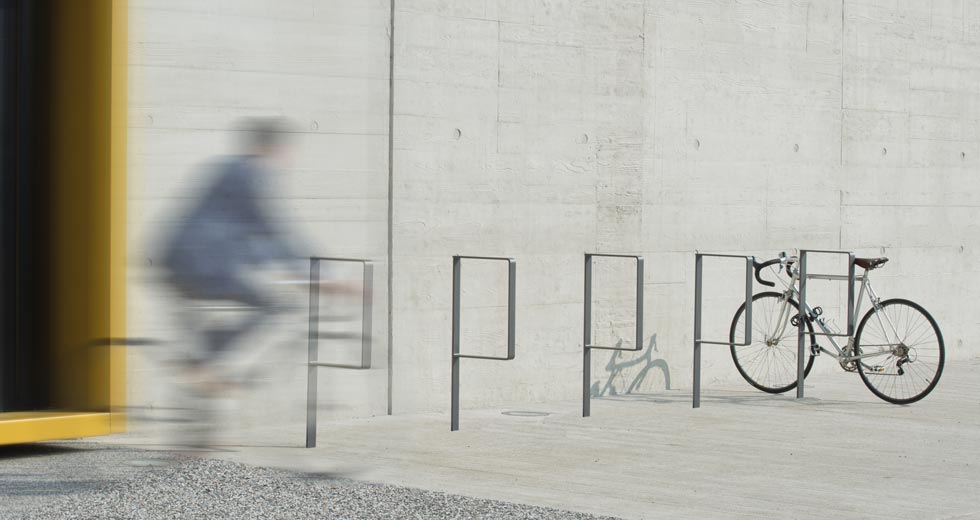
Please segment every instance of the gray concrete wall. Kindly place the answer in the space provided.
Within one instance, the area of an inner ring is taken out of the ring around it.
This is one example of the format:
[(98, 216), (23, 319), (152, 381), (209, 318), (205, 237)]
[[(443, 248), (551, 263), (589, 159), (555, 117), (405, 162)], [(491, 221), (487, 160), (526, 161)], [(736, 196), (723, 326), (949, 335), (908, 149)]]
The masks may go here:
[[(367, 258), (377, 261), (373, 357), (379, 369), (367, 372), (323, 371), (324, 417), (386, 414), (387, 320), (386, 282), (389, 97), (389, 3), (385, 1), (281, 1), (247, 0), (208, 1), (132, 0), (130, 4), (130, 131), (129, 240), (132, 253), (129, 316), (131, 336), (161, 338), (171, 342), (160, 348), (130, 350), (130, 403), (140, 406), (164, 407), (175, 404), (168, 390), (177, 375), (161, 364), (171, 352), (187, 343), (186, 324), (151, 264), (157, 261), (158, 246), (204, 183), (200, 165), (217, 155), (234, 152), (237, 120), (252, 116), (286, 116), (297, 124), (291, 167), (268, 183), (267, 201), (305, 246), (303, 254)], [(300, 439), (305, 408), (306, 292), (303, 287), (282, 296), (300, 308), (251, 342), (269, 342), (271, 350), (262, 357), (262, 363), (272, 367), (265, 383), (248, 396), (241, 415), (255, 421), (292, 421)], [(359, 343), (324, 344), (320, 358), (344, 362), (359, 360)], [(356, 306), (337, 312), (357, 314)]]
[[(976, 294), (976, 173), (980, 158), (980, 7), (975, 2), (763, 1), (515, 1), (459, 2), (404, 0), (396, 2), (395, 27), (394, 275), (393, 312), (396, 411), (447, 410), (449, 378), (450, 254), (504, 255), (518, 258), (518, 359), (511, 363), (463, 362), (463, 406), (508, 405), (537, 400), (576, 399), (581, 369), (582, 252), (591, 251), (641, 253), (647, 258), (646, 354), (596, 354), (593, 371), (595, 392), (656, 391), (690, 386), (694, 250), (769, 255), (791, 248), (842, 248), (893, 259), (875, 278), (881, 295), (910, 297), (932, 310), (944, 329), (950, 360), (978, 354), (961, 340), (977, 327), (963, 303)], [(464, 350), (487, 353), (503, 349), (503, 269), (468, 264), (464, 284)], [(631, 341), (630, 265), (606, 264), (597, 276), (596, 338), (600, 342)], [(709, 263), (705, 335), (725, 338), (740, 288), (721, 281), (738, 277), (738, 266)], [(726, 349), (718, 346), (705, 352), (705, 384), (737, 377)], [(813, 296), (842, 324), (840, 288), (821, 287)], [(832, 361), (821, 358), (816, 374), (837, 369)]]
[[(690, 387), (694, 250), (767, 256), (794, 248), (842, 248), (893, 259), (875, 278), (882, 294), (917, 299), (941, 321), (951, 361), (979, 353), (961, 340), (979, 329), (966, 303), (980, 291), (976, 281), (976, 175), (980, 154), (980, 7), (971, 1), (895, 2), (823, 0), (776, 2), (621, 0), (396, 0), (394, 19), (394, 91), (388, 91), (388, 1), (266, 1), (180, 2), (143, 0), (132, 3), (131, 214), (134, 264), (144, 263), (141, 243), (187, 186), (192, 165), (227, 143), (232, 119), (257, 112), (289, 115), (307, 125), (298, 167), (287, 174), (284, 202), (293, 221), (325, 251), (385, 260), (387, 249), (388, 96), (393, 94), (392, 263), (393, 410), (397, 413), (448, 410), (452, 254), (513, 256), (518, 260), (518, 359), (510, 363), (464, 361), (463, 407), (577, 399), (581, 385), (582, 254), (587, 251), (643, 254), (647, 260), (644, 354), (595, 354), (592, 382), (598, 394)], [(464, 272), (464, 351), (490, 354), (504, 349), (503, 266), (467, 262)], [(631, 264), (605, 260), (596, 265), (596, 342), (633, 341)], [(323, 388), (345, 405), (339, 415), (384, 413), (387, 344), (378, 340), (375, 355), (380, 371), (330, 374), (337, 386)], [(725, 336), (738, 299), (738, 265), (710, 264), (706, 335)], [(131, 328), (140, 335), (180, 325), (156, 323), (159, 298), (134, 283)], [(724, 347), (705, 352), (706, 385), (738, 377)], [(386, 268), (380, 267), (377, 280), (376, 338), (386, 337)], [(840, 321), (841, 289), (822, 286), (814, 295)], [(276, 396), (282, 404), (303, 397), (296, 384)], [(836, 369), (831, 361), (820, 359), (816, 375)]]

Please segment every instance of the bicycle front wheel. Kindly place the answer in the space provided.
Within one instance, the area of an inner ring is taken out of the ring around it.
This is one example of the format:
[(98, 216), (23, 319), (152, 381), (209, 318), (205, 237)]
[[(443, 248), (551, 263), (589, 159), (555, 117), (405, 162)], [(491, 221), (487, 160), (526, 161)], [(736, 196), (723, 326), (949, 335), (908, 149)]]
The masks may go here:
[(891, 299), (880, 303), (877, 309), (871, 308), (862, 319), (855, 335), (855, 353), (860, 357), (857, 362), (858, 371), (866, 386), (879, 398), (895, 404), (907, 404), (920, 400), (932, 391), (940, 379), (944, 364), (944, 342), (940, 329), (931, 315), (917, 303), (903, 299)]
[[(736, 367), (745, 380), (757, 389), (770, 393), (783, 393), (797, 387), (797, 367), (798, 327), (789, 323), (792, 318), (799, 315), (799, 304), (790, 298), (787, 303), (789, 308), (784, 311), (783, 294), (776, 292), (763, 292), (753, 296), (752, 343), (746, 346), (733, 345), (744, 340), (744, 303), (736, 310), (730, 329), (731, 354)], [(813, 364), (812, 346), (816, 343), (811, 323), (807, 320), (806, 324), (809, 341), (804, 376), (808, 375)]]

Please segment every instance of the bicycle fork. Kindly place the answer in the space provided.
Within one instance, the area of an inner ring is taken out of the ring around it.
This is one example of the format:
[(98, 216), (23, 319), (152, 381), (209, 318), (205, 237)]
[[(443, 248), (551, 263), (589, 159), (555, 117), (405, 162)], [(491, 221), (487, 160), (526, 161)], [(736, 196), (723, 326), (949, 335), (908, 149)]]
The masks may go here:
[[(798, 316), (790, 318), (791, 307), (789, 301), (792, 291), (787, 291), (783, 294), (779, 317), (776, 321), (779, 328), (773, 332), (771, 336), (766, 335), (765, 337), (766, 345), (770, 347), (779, 343), (786, 331), (787, 324), (792, 321), (798, 320)], [(798, 322), (793, 325), (798, 325)]]

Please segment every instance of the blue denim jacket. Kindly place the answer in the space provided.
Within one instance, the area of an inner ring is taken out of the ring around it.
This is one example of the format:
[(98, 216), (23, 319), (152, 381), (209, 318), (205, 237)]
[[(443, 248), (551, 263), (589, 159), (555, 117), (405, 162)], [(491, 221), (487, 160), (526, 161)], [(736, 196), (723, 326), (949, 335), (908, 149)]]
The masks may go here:
[(218, 163), (214, 179), (186, 217), (182, 219), (176, 232), (163, 252), (163, 266), (173, 281), (184, 286), (191, 286), (203, 296), (224, 297), (236, 292), (244, 282), (242, 275), (247, 269), (266, 264), (280, 262), (287, 263), (298, 259), (289, 245), (284, 233), (274, 225), (271, 215), (262, 205), (260, 197), (261, 176), (271, 174), (256, 156), (233, 156)]

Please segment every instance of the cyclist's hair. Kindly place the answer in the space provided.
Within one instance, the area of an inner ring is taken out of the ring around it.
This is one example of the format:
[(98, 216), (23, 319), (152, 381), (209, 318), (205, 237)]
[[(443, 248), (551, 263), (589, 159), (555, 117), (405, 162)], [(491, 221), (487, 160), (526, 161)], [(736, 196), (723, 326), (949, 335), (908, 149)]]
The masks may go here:
[(238, 125), (241, 132), (240, 147), (246, 150), (268, 150), (286, 142), (292, 130), (289, 120), (284, 117), (253, 117), (242, 120)]

